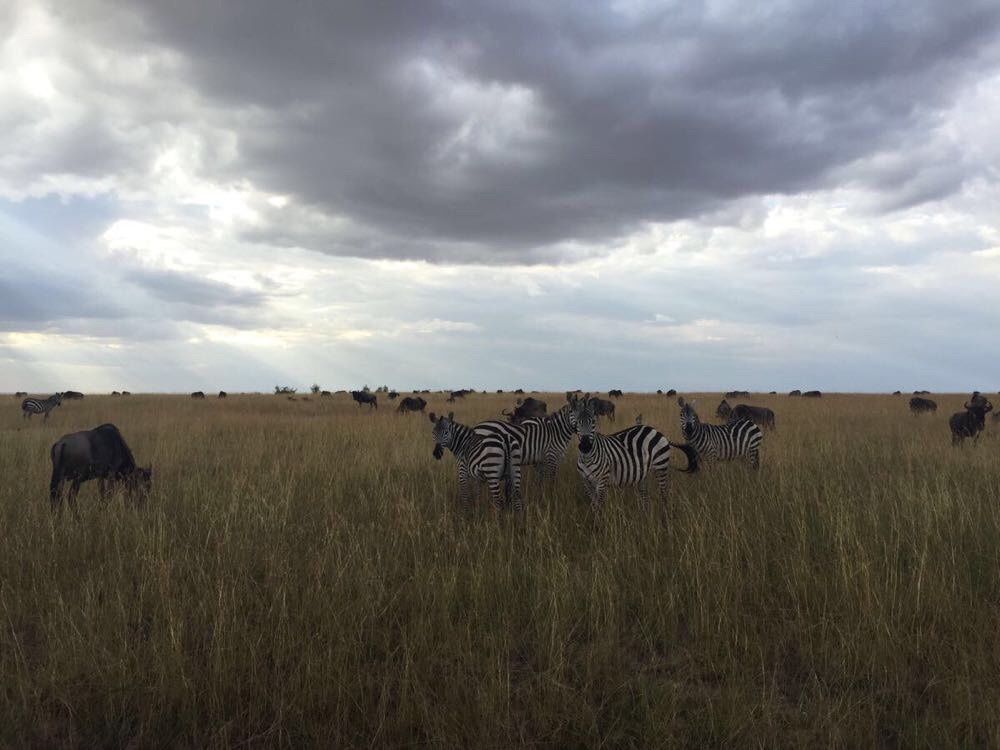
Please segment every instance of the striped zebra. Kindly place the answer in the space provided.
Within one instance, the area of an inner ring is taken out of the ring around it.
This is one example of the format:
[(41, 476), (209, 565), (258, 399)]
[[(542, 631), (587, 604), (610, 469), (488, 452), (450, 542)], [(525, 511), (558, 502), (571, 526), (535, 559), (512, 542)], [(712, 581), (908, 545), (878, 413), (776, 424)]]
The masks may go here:
[(454, 421), (454, 412), (450, 412), (447, 417), (430, 414), (429, 418), (433, 424), (433, 435), (435, 443), (433, 454), (439, 461), (446, 447), (451, 450), (458, 463), (458, 476), (461, 501), (466, 505), (470, 504), (469, 477), (487, 484), (492, 502), (497, 511), (502, 509), (501, 483), (506, 481), (507, 495), (511, 496), (515, 511), (522, 511), (518, 481), (520, 458), (518, 446), (511, 440), (507, 432), (500, 430), (489, 430), (484, 434), (479, 433), (473, 428)]
[(571, 403), (567, 403), (553, 414), (542, 417), (524, 419), (516, 425), (500, 422), (504, 429), (514, 432), (521, 446), (521, 465), (541, 465), (543, 478), (555, 478), (559, 464), (565, 454), (567, 445), (576, 431), (574, 413)]
[(647, 478), (651, 470), (656, 479), (661, 500), (666, 501), (668, 472), (671, 449), (675, 447), (683, 451), (688, 459), (687, 472), (693, 473), (698, 470), (698, 454), (688, 446), (672, 444), (664, 435), (649, 426), (637, 425), (609, 435), (600, 434), (596, 428), (598, 415), (591, 399), (582, 399), (575, 403), (576, 430), (579, 435), (579, 453), (577, 468), (593, 506), (600, 509), (609, 484), (615, 486), (638, 485), (641, 509), (645, 510), (648, 506)]
[(700, 421), (692, 403), (686, 402), (682, 397), (678, 397), (678, 403), (681, 408), (680, 417), (682, 433), (688, 444), (696, 450), (702, 460), (715, 460), (724, 461), (744, 457), (754, 469), (759, 468), (759, 449), (763, 439), (762, 429), (749, 419), (735, 420), (723, 425), (706, 424)]
[(34, 414), (44, 414), (44, 420), (49, 419), (49, 412), (54, 408), (61, 405), (62, 397), (62, 393), (56, 393), (46, 399), (42, 400), (31, 398), (24, 399), (21, 404), (22, 414), (22, 418), (28, 419)]

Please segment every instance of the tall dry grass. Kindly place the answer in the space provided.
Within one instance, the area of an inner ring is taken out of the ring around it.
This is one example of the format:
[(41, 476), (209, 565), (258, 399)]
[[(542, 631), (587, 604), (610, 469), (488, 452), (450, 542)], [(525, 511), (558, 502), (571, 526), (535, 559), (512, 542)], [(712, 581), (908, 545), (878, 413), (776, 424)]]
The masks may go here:
[[(910, 417), (905, 397), (840, 395), (813, 401), (776, 396), (751, 399), (776, 409), (779, 430), (766, 436), (760, 472), (725, 464), (696, 477), (674, 474), (668, 504), (641, 516), (634, 491), (612, 493), (599, 519), (585, 505), (572, 460), (567, 458), (555, 485), (544, 489), (528, 471), (526, 522), (494, 521), (484, 495), (478, 513), (459, 509), (453, 457), (435, 463), (427, 417), (361, 410), (345, 397), (303, 404), (263, 395), (198, 402), (178, 396), (91, 397), (56, 409), (49, 423), (22, 423), (14, 398), (0, 410), (0, 739), (5, 746), (464, 746), (1000, 746), (1000, 439), (988, 433), (976, 448), (951, 449), (946, 421), (962, 396), (941, 397), (938, 416)], [(80, 494), (81, 517), (52, 518), (47, 501), (48, 448), (62, 433), (115, 421), (141, 462), (154, 464), (155, 493), (142, 511), (116, 500), (104, 508), (90, 485)], [(638, 394), (619, 401), (619, 426), (629, 425), (636, 413), (678, 440), (677, 405), (666, 397)], [(495, 415), (512, 397), (476, 395), (451, 407), (465, 422)], [(719, 397), (700, 397), (702, 415), (712, 412)], [(428, 410), (448, 410), (442, 396), (432, 396)]]

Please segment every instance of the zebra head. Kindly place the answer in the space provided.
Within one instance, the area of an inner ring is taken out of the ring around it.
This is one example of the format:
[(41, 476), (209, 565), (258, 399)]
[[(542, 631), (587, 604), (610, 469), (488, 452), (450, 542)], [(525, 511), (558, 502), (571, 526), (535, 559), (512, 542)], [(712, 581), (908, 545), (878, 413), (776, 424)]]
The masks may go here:
[(433, 455), (435, 459), (440, 460), (443, 455), (445, 447), (449, 447), (453, 444), (455, 432), (453, 418), (455, 412), (449, 412), (447, 417), (443, 416), (437, 417), (433, 412), (428, 416), (433, 425), (432, 433), (435, 441), (435, 447), (433, 451)]
[(62, 399), (63, 397), (63, 393), (59, 393), (57, 392), (49, 398), (54, 402), (56, 406), (61, 406)]
[(680, 418), (682, 433), (687, 440), (690, 440), (694, 434), (700, 421), (694, 407), (694, 402), (685, 402), (684, 397), (678, 397), (678, 403), (681, 408)]
[(588, 454), (593, 447), (597, 420), (597, 416), (592, 398), (587, 397), (578, 402), (574, 410), (576, 431), (579, 436), (579, 448), (582, 454)]

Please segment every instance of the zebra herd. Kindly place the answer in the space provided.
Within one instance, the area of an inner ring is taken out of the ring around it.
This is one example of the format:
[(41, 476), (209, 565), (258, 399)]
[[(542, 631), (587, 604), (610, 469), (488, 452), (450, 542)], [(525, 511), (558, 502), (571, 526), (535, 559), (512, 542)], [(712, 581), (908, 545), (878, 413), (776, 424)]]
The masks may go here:
[(750, 420), (735, 420), (725, 425), (707, 425), (699, 421), (693, 404), (677, 399), (682, 408), (681, 427), (687, 444), (675, 444), (654, 428), (640, 423), (611, 434), (603, 434), (596, 427), (601, 412), (597, 398), (567, 394), (567, 403), (553, 414), (524, 420), (516, 423), (490, 419), (470, 427), (457, 422), (452, 411), (446, 416), (428, 415), (433, 425), (434, 459), (440, 459), (447, 448), (457, 459), (460, 497), (465, 506), (470, 503), (470, 480), (486, 483), (494, 508), (502, 509), (501, 489), (504, 484), (506, 499), (516, 512), (523, 510), (521, 491), (521, 470), (523, 466), (540, 465), (544, 479), (553, 477), (573, 435), (579, 438), (578, 471), (592, 505), (600, 509), (609, 486), (638, 486), (640, 507), (648, 507), (646, 483), (651, 472), (655, 476), (662, 501), (666, 499), (669, 461), (673, 447), (681, 450), (687, 458), (687, 473), (698, 472), (701, 459), (723, 461), (744, 457), (753, 468), (759, 467), (759, 451), (763, 436), (761, 429)]

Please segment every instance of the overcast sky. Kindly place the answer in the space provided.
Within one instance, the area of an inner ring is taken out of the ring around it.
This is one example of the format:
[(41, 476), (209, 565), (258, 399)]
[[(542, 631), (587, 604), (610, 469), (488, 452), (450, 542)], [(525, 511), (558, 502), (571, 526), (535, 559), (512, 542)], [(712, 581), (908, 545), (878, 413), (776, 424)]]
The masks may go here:
[(1000, 379), (1000, 3), (950, 0), (746, 2), (298, 2), (243, 0), (115, 2), (0, 2), (0, 390), (265, 391), (276, 385), (515, 388), (662, 389), (997, 390)]

